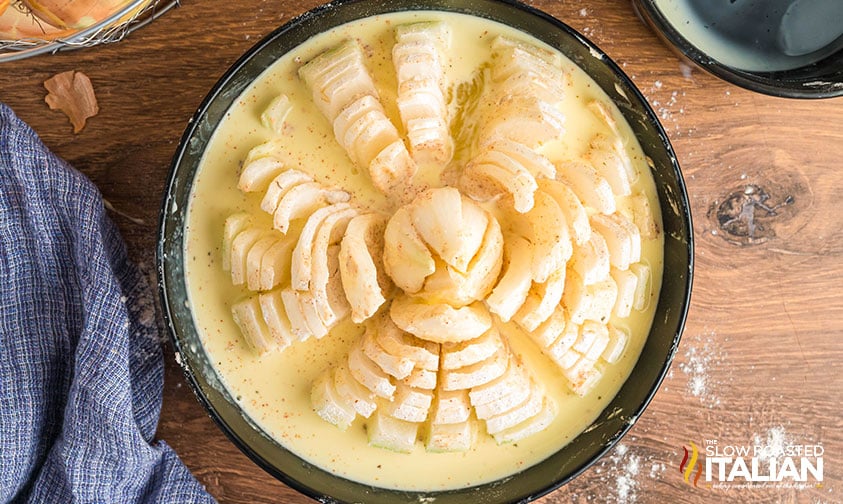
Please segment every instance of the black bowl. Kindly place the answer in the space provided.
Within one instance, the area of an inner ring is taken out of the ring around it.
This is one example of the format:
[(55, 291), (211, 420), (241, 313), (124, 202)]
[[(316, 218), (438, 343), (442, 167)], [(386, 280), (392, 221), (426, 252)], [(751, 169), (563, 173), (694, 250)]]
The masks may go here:
[[(689, 203), (678, 163), (664, 130), (644, 98), (613, 61), (578, 33), (553, 17), (526, 6), (506, 0), (401, 0), (390, 2), (375, 0), (350, 0), (319, 7), (287, 23), (254, 46), (219, 80), (189, 124), (174, 158), (160, 220), (158, 251), (159, 289), (166, 321), (181, 363), (197, 397), (231, 440), (260, 466), (286, 484), (323, 502), (365, 502), (370, 503), (423, 502), (423, 498), (435, 496), (437, 504), (526, 502), (550, 492), (574, 478), (607, 452), (632, 426), (652, 398), (665, 375), (677, 349), (689, 304), (693, 269), (693, 239)], [(315, 466), (288, 451), (252, 424), (222, 386), (201, 344), (189, 307), (184, 275), (184, 228), (191, 186), (207, 142), (227, 110), (252, 80), (281, 56), (314, 35), (335, 26), (363, 17), (404, 10), (444, 10), (484, 17), (506, 24), (528, 33), (561, 51), (584, 69), (617, 104), (634, 131), (646, 155), (652, 160), (652, 170), (662, 211), (665, 238), (664, 277), (654, 321), (643, 351), (628, 380), (590, 428), (543, 462), (502, 480), (465, 489), (434, 492), (404, 492), (379, 488), (343, 479)]]
[(681, 33), (682, 27), (673, 25), (656, 5), (654, 0), (634, 0), (633, 4), (639, 16), (661, 39), (667, 45), (685, 59), (700, 68), (724, 80), (744, 88), (769, 95), (788, 98), (826, 98), (843, 96), (843, 49), (810, 65), (789, 70), (773, 71), (747, 71), (732, 67), (715, 59), (691, 42)]

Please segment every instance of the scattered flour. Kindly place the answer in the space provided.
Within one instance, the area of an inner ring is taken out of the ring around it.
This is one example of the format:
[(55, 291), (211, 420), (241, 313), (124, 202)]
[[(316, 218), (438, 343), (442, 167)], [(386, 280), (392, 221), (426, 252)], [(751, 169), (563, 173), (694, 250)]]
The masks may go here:
[(639, 484), (637, 477), (640, 471), (641, 459), (639, 455), (630, 452), (629, 445), (620, 442), (615, 447), (612, 453), (599, 464), (600, 471), (603, 475), (605, 486), (611, 493), (599, 498), (602, 502), (630, 503), (636, 502)]
[(129, 337), (134, 340), (153, 340), (157, 345), (142, 344), (132, 345), (133, 357), (144, 361), (148, 359), (160, 359), (160, 346), (166, 338), (162, 320), (157, 315), (157, 306), (155, 296), (155, 292), (151, 286), (155, 285), (156, 273), (152, 262), (144, 260), (136, 262), (137, 283), (131, 286), (131, 291), (126, 293), (119, 300), (125, 304), (128, 313), (129, 325), (125, 328), (132, 332)]
[[(152, 286), (154, 286), (156, 275), (155, 268), (145, 261), (136, 264), (141, 278), (132, 304), (128, 307), (143, 327), (149, 329), (161, 329), (157, 326), (156, 311), (156, 303)], [(128, 299), (122, 301), (125, 303)]]
[(649, 478), (654, 479), (658, 478), (665, 472), (665, 467), (664, 463), (652, 463), (649, 473)]
[(624, 472), (617, 478), (617, 494), (619, 502), (632, 502), (638, 498), (636, 493), (638, 484), (636, 477), (639, 472), (639, 462), (637, 457), (631, 457), (624, 468)]
[(616, 445), (613, 450), (591, 469), (592, 477), (576, 480), (568, 486), (570, 502), (598, 502), (602, 504), (632, 504), (638, 501), (646, 490), (646, 485), (660, 481), (666, 469), (664, 462), (645, 452), (635, 443), (637, 437), (629, 436), (629, 444), (622, 442)]
[(678, 367), (688, 378), (686, 390), (690, 396), (699, 398), (701, 402), (711, 408), (720, 405), (720, 400), (714, 391), (718, 384), (714, 377), (717, 370), (711, 368), (720, 368), (724, 356), (723, 352), (714, 340), (715, 332), (707, 334), (703, 342), (703, 337), (698, 337), (696, 342), (692, 341), (685, 344), (685, 362), (680, 363)]
[(758, 434), (754, 434), (753, 441), (755, 447), (760, 447), (758, 454), (758, 458), (763, 461), (783, 456), (787, 447), (792, 443), (790, 437), (786, 432), (784, 426), (771, 427), (764, 436)]
[(669, 90), (661, 80), (655, 80), (652, 86), (648, 89), (642, 89), (660, 120), (664, 128), (674, 137), (687, 136), (691, 136), (694, 132), (694, 128), (683, 128), (683, 121), (686, 110), (684, 105), (680, 102), (685, 95), (685, 90)]
[[(602, 34), (602, 30), (600, 30), (599, 26), (596, 28), (589, 26), (585, 26), (579, 30), (583, 35), (590, 39), (599, 38)], [(581, 18), (587, 18), (591, 12), (586, 8), (581, 8), (578, 13)]]

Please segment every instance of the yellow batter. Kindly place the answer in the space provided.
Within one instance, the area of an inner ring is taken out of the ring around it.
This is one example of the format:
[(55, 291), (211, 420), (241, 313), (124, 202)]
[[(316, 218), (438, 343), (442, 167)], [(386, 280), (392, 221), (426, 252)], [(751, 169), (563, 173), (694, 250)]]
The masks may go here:
[[(380, 16), (351, 23), (309, 40), (265, 71), (232, 106), (211, 140), (194, 183), (189, 209), (185, 266), (191, 306), (203, 345), (225, 386), (252, 420), (274, 439), (303, 458), (339, 476), (379, 486), (411, 490), (435, 490), (471, 486), (505, 477), (540, 462), (582, 432), (609, 403), (633, 368), (650, 328), (660, 286), (663, 246), (661, 235), (642, 242), (642, 262), (648, 263), (654, 272), (648, 308), (614, 324), (629, 329), (632, 336), (622, 359), (607, 368), (601, 381), (583, 399), (570, 392), (556, 367), (517, 329), (506, 330), (515, 351), (521, 354), (556, 403), (559, 412), (554, 422), (544, 431), (513, 444), (498, 446), (491, 437), (480, 435), (474, 449), (460, 453), (428, 453), (421, 442), (410, 455), (368, 446), (362, 418), (344, 432), (319, 418), (310, 407), (311, 381), (325, 368), (336, 363), (363, 329), (346, 319), (321, 340), (314, 338), (260, 358), (244, 341), (231, 316), (231, 304), (247, 294), (245, 287), (232, 287), (229, 275), (221, 268), (220, 245), (224, 220), (233, 212), (259, 209), (260, 194), (244, 194), (236, 187), (242, 163), (249, 149), (272, 138), (274, 133), (260, 124), (260, 115), (277, 94), (285, 93), (293, 104), (282, 134), (297, 164), (291, 167), (310, 173), (318, 181), (348, 190), (357, 203), (374, 209), (390, 206), (383, 195), (372, 188), (365, 170), (356, 170), (335, 140), (329, 123), (314, 109), (310, 94), (296, 75), (300, 64), (349, 36), (359, 39), (366, 49), (372, 72), (388, 114), (399, 125), (395, 103), (395, 77), (389, 57), (395, 25), (415, 21), (442, 20), (454, 27), (450, 66), (445, 69), (449, 83), (468, 82), (479, 63), (490, 60), (489, 40), (498, 34), (528, 40), (529, 36), (488, 20), (456, 14), (425, 11)], [(547, 148), (548, 155), (580, 156), (596, 132), (609, 133), (605, 124), (585, 106), (594, 99), (610, 104), (610, 100), (584, 72), (564, 57), (564, 68), (573, 78), (560, 109), (567, 118), (564, 140)], [(626, 122), (618, 126), (640, 175), (632, 191), (645, 193), (653, 209), (659, 209), (654, 186), (640, 148)], [(257, 212), (257, 218), (270, 222), (271, 216)], [(661, 229), (658, 211), (656, 229)], [(617, 119), (622, 117), (611, 105)]]

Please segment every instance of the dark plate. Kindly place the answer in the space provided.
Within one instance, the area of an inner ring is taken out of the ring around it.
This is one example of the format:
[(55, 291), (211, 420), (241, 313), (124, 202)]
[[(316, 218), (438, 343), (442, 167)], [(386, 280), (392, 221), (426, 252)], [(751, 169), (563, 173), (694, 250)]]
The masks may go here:
[[(292, 20), (263, 39), (234, 64), (209, 93), (187, 129), (174, 158), (160, 220), (158, 252), (159, 289), (166, 321), (187, 378), (201, 403), (230, 439), (260, 466), (286, 484), (323, 502), (417, 503), (430, 496), (442, 504), (526, 502), (555, 489), (577, 476), (604, 454), (627, 432), (647, 406), (665, 375), (677, 349), (689, 305), (693, 268), (693, 239), (688, 200), (680, 170), (668, 138), (645, 99), (615, 63), (581, 35), (555, 18), (526, 6), (505, 0), (415, 1), (348, 0), (322, 6)], [(191, 185), (204, 150), (217, 124), (241, 92), (274, 61), (312, 36), (333, 27), (362, 17), (404, 10), (443, 10), (480, 16), (513, 26), (551, 45), (581, 66), (617, 104), (635, 133), (646, 155), (652, 159), (654, 176), (663, 216), (665, 243), (663, 283), (653, 325), (639, 360), (625, 384), (592, 426), (548, 459), (509, 478), (471, 488), (438, 492), (403, 492), (383, 489), (343, 479), (310, 464), (278, 444), (252, 424), (220, 384), (212, 366), (204, 352), (190, 312), (184, 276), (184, 227)]]
[(829, 98), (843, 95), (843, 51), (839, 51), (813, 64), (792, 70), (769, 72), (750, 72), (731, 67), (716, 60), (694, 45), (680, 33), (679, 29), (670, 23), (655, 4), (655, 0), (634, 0), (633, 4), (639, 15), (662, 40), (666, 44), (683, 57), (704, 70), (726, 81), (750, 90), (774, 96), (790, 98)]

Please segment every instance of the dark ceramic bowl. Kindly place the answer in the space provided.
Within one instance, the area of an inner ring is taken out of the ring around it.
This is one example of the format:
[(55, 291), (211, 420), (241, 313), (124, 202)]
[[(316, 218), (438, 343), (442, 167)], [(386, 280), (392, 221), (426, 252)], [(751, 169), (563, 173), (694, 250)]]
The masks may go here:
[[(286, 484), (322, 502), (417, 503), (432, 497), (440, 504), (527, 502), (566, 484), (606, 453), (630, 428), (649, 403), (663, 379), (677, 349), (689, 304), (693, 267), (693, 242), (688, 200), (680, 170), (667, 136), (644, 98), (613, 61), (574, 30), (550, 16), (520, 4), (499, 0), (363, 0), (337, 2), (312, 10), (276, 30), (248, 51), (217, 83), (191, 121), (175, 156), (161, 215), (158, 250), (159, 288), (164, 312), (178, 356), (198, 398), (229, 438), (260, 466)], [(520, 29), (558, 49), (583, 68), (618, 105), (653, 164), (653, 173), (662, 210), (665, 240), (664, 275), (655, 320), (640, 358), (626, 383), (593, 425), (548, 459), (507, 479), (470, 488), (430, 493), (392, 491), (342, 479), (299, 458), (254, 426), (222, 387), (204, 351), (190, 311), (184, 275), (184, 227), (191, 186), (208, 140), (231, 104), (256, 77), (281, 56), (319, 32), (359, 18), (401, 10), (426, 10), (452, 11), (488, 18)]]
[(717, 60), (688, 40), (682, 33), (682, 27), (673, 25), (657, 6), (655, 0), (634, 0), (633, 4), (639, 16), (661, 39), (667, 45), (685, 59), (706, 71), (726, 81), (750, 90), (774, 96), (789, 98), (829, 98), (843, 95), (843, 50), (838, 51), (812, 64), (795, 69), (778, 71), (747, 71), (732, 67)]

